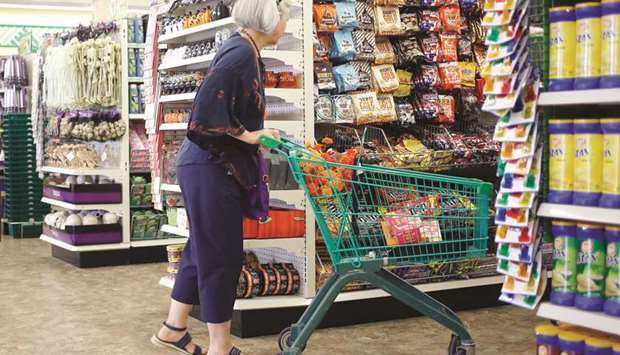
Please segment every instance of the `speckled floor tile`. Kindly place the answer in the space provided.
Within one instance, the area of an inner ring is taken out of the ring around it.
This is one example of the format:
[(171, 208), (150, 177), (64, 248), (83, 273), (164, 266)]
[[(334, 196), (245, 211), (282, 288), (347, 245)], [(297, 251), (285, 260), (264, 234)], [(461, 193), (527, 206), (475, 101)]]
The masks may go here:
[[(101, 355), (150, 354), (157, 355), (174, 354), (150, 345), (149, 338), (166, 315), (169, 290), (158, 286), (159, 279), (165, 272), (166, 264), (155, 264), (87, 269), (79, 269), (51, 257), (49, 246), (38, 240), (15, 240), (4, 237), (0, 244), (0, 355), (42, 354), (49, 355), (69, 355), (78, 354)], [(405, 354), (428, 355), (444, 354), (451, 334), (428, 318), (413, 318), (403, 320), (318, 330), (313, 336), (304, 355), (378, 355)], [(507, 306), (459, 313), (471, 329), (478, 344), (477, 354), (485, 355), (507, 354), (532, 354), (534, 348), (533, 327), (542, 321), (532, 312)], [(234, 340), (247, 355), (274, 355), (277, 351), (276, 336)], [(205, 325), (195, 320), (190, 320), (191, 331), (198, 343), (208, 345), (208, 335)]]

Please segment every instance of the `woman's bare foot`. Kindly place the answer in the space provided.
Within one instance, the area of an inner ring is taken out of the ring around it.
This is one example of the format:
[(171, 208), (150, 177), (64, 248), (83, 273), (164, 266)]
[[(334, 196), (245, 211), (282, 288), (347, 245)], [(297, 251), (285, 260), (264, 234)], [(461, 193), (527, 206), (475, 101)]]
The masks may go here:
[[(176, 342), (180, 340), (187, 332), (187, 330), (181, 331), (174, 331), (164, 326), (163, 325), (156, 336), (161, 340), (167, 342)], [(192, 341), (184, 348), (186, 351), (193, 354), (196, 347), (196, 344)], [(202, 354), (204, 355), (208, 353), (203, 350)]]

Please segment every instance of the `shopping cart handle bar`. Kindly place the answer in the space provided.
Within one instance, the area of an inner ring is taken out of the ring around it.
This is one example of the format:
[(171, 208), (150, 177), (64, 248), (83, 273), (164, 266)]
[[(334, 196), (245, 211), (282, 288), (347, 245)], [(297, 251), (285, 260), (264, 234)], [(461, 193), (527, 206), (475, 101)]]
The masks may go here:
[(283, 142), (282, 140), (268, 136), (264, 135), (261, 135), (258, 140), (260, 144), (271, 149), (274, 149), (280, 146)]

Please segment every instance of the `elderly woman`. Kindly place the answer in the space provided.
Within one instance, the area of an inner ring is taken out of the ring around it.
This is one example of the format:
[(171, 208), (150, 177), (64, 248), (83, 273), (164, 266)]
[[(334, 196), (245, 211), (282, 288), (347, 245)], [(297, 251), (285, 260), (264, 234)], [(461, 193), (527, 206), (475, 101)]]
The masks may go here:
[[(248, 193), (258, 182), (257, 164), (258, 138), (263, 135), (277, 138), (277, 131), (264, 129), (265, 99), (263, 80), (263, 66), (259, 52), (263, 47), (276, 44), (284, 32), (288, 18), (288, 2), (280, 0), (237, 0), (231, 15), (241, 29), (224, 43), (217, 53), (195, 98), (186, 137), (177, 156), (177, 174), (189, 218), (190, 237), (184, 250), (172, 294), (168, 317), (159, 331), (151, 340), (154, 344), (191, 355), (237, 355), (241, 352), (233, 346), (230, 331), (237, 284), (241, 269), (243, 249), (242, 222), (243, 217), (242, 204)], [(201, 318), (207, 321), (210, 339), (208, 353), (196, 345), (187, 331), (187, 321), (192, 305), (200, 304)]]

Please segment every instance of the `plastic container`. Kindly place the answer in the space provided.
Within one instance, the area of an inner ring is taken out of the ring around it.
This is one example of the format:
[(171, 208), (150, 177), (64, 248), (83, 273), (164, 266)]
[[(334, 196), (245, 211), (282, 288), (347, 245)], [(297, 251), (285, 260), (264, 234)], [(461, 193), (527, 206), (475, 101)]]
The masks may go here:
[(603, 226), (599, 225), (585, 224), (578, 224), (576, 233), (579, 246), (577, 257), (577, 294), (575, 298), (575, 307), (583, 310), (592, 311), (602, 311), (605, 301), (604, 295), (606, 267), (605, 235)]
[(552, 221), (552, 234), (554, 238), (552, 289), (550, 297), (550, 301), (555, 304), (565, 306), (573, 306), (577, 288), (577, 258), (578, 242), (576, 236), (576, 226), (574, 223), (561, 221)]
[(602, 177), (602, 192), (599, 204), (600, 207), (611, 208), (620, 208), (620, 118), (600, 119), (601, 126), (603, 133), (603, 169), (604, 173)]
[(601, 26), (602, 30), (601, 39), (601, 65), (600, 88), (609, 88), (620, 87), (620, 0), (603, 0), (601, 3)]
[(582, 334), (576, 332), (570, 331), (561, 331), (558, 335), (560, 345), (561, 353), (563, 355), (583, 355), (585, 350), (585, 342), (586, 336)]
[(305, 213), (303, 210), (281, 209), (275, 209), (271, 208), (269, 213), (270, 221), (263, 223), (249, 219), (245, 219), (243, 224), (244, 238), (249, 239), (290, 238), (303, 236), (305, 231)]
[(548, 126), (549, 130), (549, 183), (548, 202), (562, 204), (571, 204), (573, 199), (574, 165), (574, 143), (573, 120), (563, 119), (551, 119)]
[(603, 310), (607, 314), (618, 317), (620, 317), (620, 227), (610, 226), (606, 226), (605, 230), (606, 244), (606, 265), (607, 273), (605, 285), (605, 295), (606, 299)]
[(572, 90), (574, 85), (575, 69), (576, 41), (576, 28), (575, 9), (571, 6), (562, 6), (560, 7), (554, 7), (549, 10), (550, 34), (550, 45), (549, 54), (550, 58), (549, 79), (549, 91), (553, 91)]
[(560, 347), (558, 335), (560, 331), (558, 327), (551, 325), (540, 325), (535, 328), (536, 335), (537, 351), (536, 355), (560, 355)]
[(585, 340), (585, 355), (612, 355), (612, 343), (610, 340), (598, 337), (590, 337)]
[(573, 122), (574, 136), (574, 171), (573, 204), (588, 206), (598, 206), (601, 194), (602, 186), (603, 164), (603, 137), (600, 120), (596, 119), (575, 119)]
[(595, 89), (599, 87), (600, 72), (601, 64), (601, 10), (600, 3), (596, 2), (578, 3), (575, 8), (576, 28), (576, 48), (575, 73), (574, 90), (580, 90)]
[(612, 354), (615, 355), (620, 355), (620, 340), (617, 339), (613, 341), (612, 348)]

